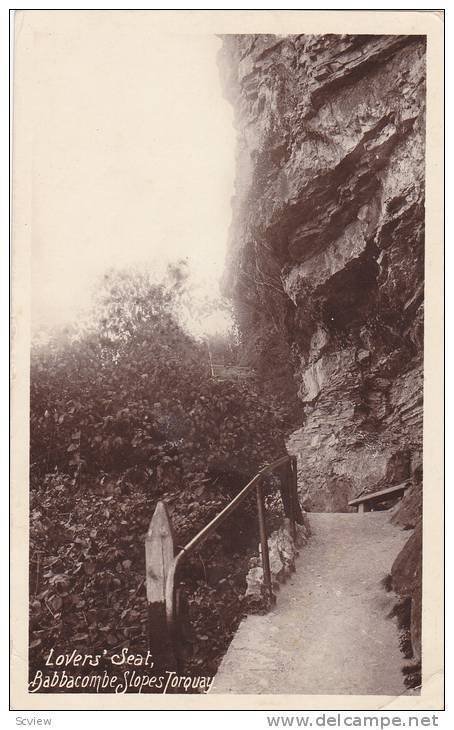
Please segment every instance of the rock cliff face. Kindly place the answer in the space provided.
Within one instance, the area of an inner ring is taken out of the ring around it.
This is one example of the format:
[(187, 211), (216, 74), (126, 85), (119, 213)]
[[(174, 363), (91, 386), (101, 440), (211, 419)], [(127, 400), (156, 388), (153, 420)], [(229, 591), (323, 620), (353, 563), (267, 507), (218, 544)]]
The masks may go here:
[(289, 449), (298, 455), (300, 492), (305, 509), (312, 511), (346, 511), (348, 500), (361, 493), (411, 480), (401, 520), (413, 527), (420, 512), (422, 464), (424, 237), (425, 38), (413, 36), (311, 36), (225, 35), (219, 60), (226, 93), (234, 108), (238, 138), (236, 187), (224, 289), (234, 299), (244, 337), (244, 363), (258, 368), (265, 382), (287, 402), (301, 403), (299, 427), (289, 440)]

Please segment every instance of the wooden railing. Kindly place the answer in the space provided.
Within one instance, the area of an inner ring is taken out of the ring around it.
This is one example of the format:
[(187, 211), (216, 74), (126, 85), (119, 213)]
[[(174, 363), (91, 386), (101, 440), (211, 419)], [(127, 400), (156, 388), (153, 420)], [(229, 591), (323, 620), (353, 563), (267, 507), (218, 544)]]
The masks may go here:
[(254, 377), (255, 373), (253, 369), (246, 366), (232, 365), (228, 365), (211, 363), (211, 374), (212, 378), (222, 380), (243, 380)]
[(178, 651), (181, 602), (178, 588), (179, 572), (184, 561), (204, 542), (215, 533), (220, 526), (244, 501), (255, 489), (264, 585), (269, 602), (274, 602), (270, 567), (263, 482), (264, 478), (275, 470), (285, 467), (284, 484), (281, 480), (280, 490), (285, 515), (289, 518), (293, 537), (296, 537), (296, 523), (303, 523), (303, 518), (297, 495), (297, 472), (296, 457), (286, 455), (261, 469), (220, 513), (215, 517), (175, 555), (172, 529), (165, 506), (161, 501), (157, 506), (146, 539), (146, 580), (150, 622), (150, 635), (160, 638), (158, 643), (162, 643), (162, 632), (166, 632), (176, 655)]

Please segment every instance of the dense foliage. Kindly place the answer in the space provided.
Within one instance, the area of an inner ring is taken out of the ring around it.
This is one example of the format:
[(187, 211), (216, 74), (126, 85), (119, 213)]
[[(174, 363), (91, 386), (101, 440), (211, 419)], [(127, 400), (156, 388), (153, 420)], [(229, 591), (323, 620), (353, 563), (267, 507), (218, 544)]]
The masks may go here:
[[(159, 284), (146, 272), (111, 272), (101, 284), (92, 314), (84, 323), (57, 333), (33, 348), (31, 370), (30, 446), (31, 456), (31, 624), (31, 669), (41, 666), (49, 649), (94, 651), (111, 647), (135, 645), (143, 650), (145, 617), (143, 538), (158, 498), (168, 501), (178, 544), (183, 544), (209, 521), (262, 464), (283, 454), (284, 415), (270, 399), (262, 400), (258, 383), (215, 380), (211, 376), (206, 342), (198, 341), (184, 330), (178, 318), (188, 296), (185, 271), (176, 265)], [(205, 557), (194, 561), (187, 576), (195, 635), (192, 662), (215, 663), (239, 620), (248, 550), (256, 539), (250, 514), (245, 511), (205, 548)]]

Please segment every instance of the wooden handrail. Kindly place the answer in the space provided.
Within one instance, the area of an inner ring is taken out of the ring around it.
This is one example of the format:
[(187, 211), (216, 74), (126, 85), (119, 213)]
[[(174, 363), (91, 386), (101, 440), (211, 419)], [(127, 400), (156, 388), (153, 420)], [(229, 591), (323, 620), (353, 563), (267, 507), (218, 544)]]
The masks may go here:
[(231, 364), (220, 363), (216, 363), (212, 362), (212, 367), (223, 368), (230, 368), (238, 370), (249, 371), (253, 370), (253, 368), (246, 366)]
[[(167, 624), (171, 637), (176, 638), (178, 617), (176, 607), (176, 593), (177, 573), (184, 559), (193, 553), (195, 549), (213, 534), (218, 528), (236, 509), (255, 488), (256, 492), (258, 512), (258, 516), (264, 584), (270, 601), (274, 602), (269, 561), (269, 554), (266, 530), (264, 502), (262, 488), (262, 481), (264, 477), (285, 464), (289, 464), (287, 504), (285, 502), (282, 488), (281, 493), (284, 504), (284, 509), (290, 519), (292, 534), (296, 536), (296, 523), (302, 523), (302, 514), (297, 495), (297, 482), (296, 457), (287, 455), (261, 469), (217, 516), (212, 519), (208, 524), (179, 551), (172, 561), (166, 578), (165, 595), (165, 601)], [(174, 640), (174, 645), (178, 644)]]

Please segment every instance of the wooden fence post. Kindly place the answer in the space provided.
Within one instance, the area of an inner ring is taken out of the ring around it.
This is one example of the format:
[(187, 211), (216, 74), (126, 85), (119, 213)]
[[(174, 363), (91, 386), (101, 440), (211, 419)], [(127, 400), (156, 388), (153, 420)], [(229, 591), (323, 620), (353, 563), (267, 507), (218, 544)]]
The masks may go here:
[(297, 460), (295, 456), (291, 456), (288, 462), (284, 465), (281, 477), (280, 492), (285, 516), (289, 518), (292, 523), (303, 524), (303, 516), (298, 497), (297, 478)]
[(275, 603), (275, 597), (273, 593), (269, 556), (268, 540), (267, 537), (266, 526), (265, 507), (262, 489), (262, 484), (259, 480), (256, 487), (256, 496), (258, 515), (259, 530), (261, 549), (261, 558), (263, 573), (263, 579), (266, 592), (270, 603)]
[(303, 514), (299, 500), (298, 493), (298, 482), (297, 461), (297, 457), (292, 455), (291, 460), (291, 470), (293, 478), (293, 484), (292, 495), (294, 502), (294, 519), (297, 524), (304, 524)]
[(149, 526), (145, 541), (146, 585), (146, 592), (148, 604), (148, 641), (149, 649), (153, 655), (153, 660), (164, 668), (172, 669), (174, 664), (172, 645), (167, 626), (165, 601), (166, 581), (170, 566), (174, 558), (174, 540), (172, 528), (167, 509), (164, 503), (160, 501), (157, 505)]

